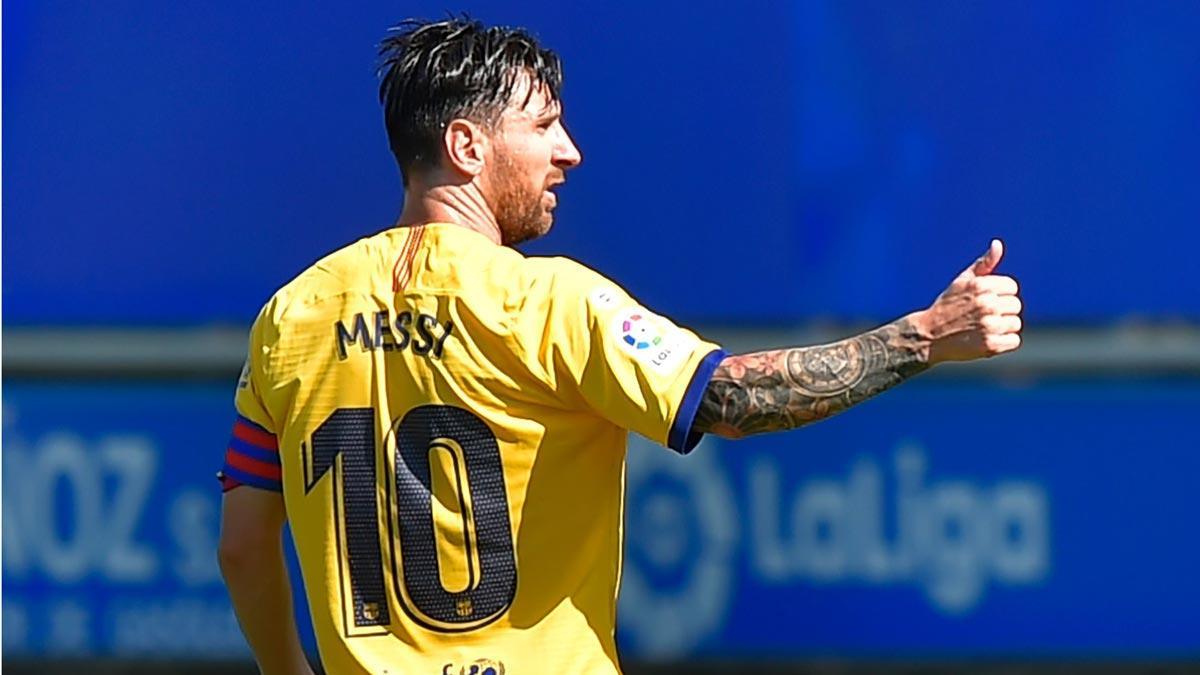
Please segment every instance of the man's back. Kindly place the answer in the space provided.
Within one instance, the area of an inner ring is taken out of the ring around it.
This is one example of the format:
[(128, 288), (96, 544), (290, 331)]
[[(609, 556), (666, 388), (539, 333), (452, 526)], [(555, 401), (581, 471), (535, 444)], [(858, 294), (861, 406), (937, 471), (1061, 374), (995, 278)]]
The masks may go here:
[(278, 437), (283, 490), (325, 667), (331, 672), (452, 672), (493, 663), (512, 672), (603, 672), (617, 670), (613, 633), (620, 562), (625, 434), (629, 428), (683, 451), (699, 398), (689, 383), (703, 387), (722, 352), (641, 308), (615, 285), (571, 260), (526, 258), (456, 224), (390, 229), (322, 259), (278, 292), (254, 324), (248, 380), (237, 396), (240, 415)]

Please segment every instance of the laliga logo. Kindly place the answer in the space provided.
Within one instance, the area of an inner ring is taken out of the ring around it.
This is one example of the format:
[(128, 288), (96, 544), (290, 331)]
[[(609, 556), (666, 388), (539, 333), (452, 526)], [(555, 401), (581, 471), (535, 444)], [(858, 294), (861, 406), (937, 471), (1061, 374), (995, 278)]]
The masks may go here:
[(685, 362), (688, 355), (695, 346), (695, 337), (675, 326), (671, 322), (640, 307), (636, 307), (619, 313), (612, 318), (611, 333), (625, 351), (657, 372), (665, 374), (676, 371)]
[(1047, 578), (1051, 563), (1050, 500), (1044, 488), (1034, 481), (1006, 479), (987, 486), (960, 479), (928, 481), (926, 453), (916, 444), (904, 444), (894, 454), (895, 480), (888, 482), (878, 462), (869, 456), (859, 457), (843, 480), (816, 475), (788, 487), (775, 457), (767, 453), (752, 460), (748, 477), (748, 541), (751, 564), (762, 583), (787, 586), (805, 582), (820, 586), (866, 582), (891, 587), (911, 585), (923, 588), (931, 604), (948, 615), (962, 615), (977, 607), (992, 581), (1006, 586), (1035, 585)]
[(620, 328), (623, 342), (636, 350), (642, 350), (662, 344), (663, 338), (657, 331), (646, 316), (635, 311), (622, 318)]
[(1043, 484), (1029, 479), (1007, 478), (985, 483), (957, 478), (930, 480), (926, 452), (918, 444), (906, 443), (895, 449), (891, 480), (881, 460), (868, 454), (854, 458), (844, 476), (803, 474), (799, 481), (780, 460), (781, 442), (772, 451), (744, 454), (745, 464), (732, 470), (718, 462), (721, 441), (704, 440), (709, 449), (681, 457), (631, 435), (627, 471), (627, 553), (620, 600), (620, 626), (642, 657), (666, 657), (684, 654), (726, 628), (732, 596), (743, 582), (802, 603), (805, 594), (868, 585), (882, 594), (913, 586), (924, 591), (931, 606), (950, 616), (964, 616), (978, 607), (991, 585), (1033, 587), (1048, 579), (1052, 563), (1050, 498)]
[(663, 657), (686, 653), (723, 626), (736, 581), (733, 559), (738, 527), (737, 506), (715, 452), (698, 449), (684, 458), (635, 435), (631, 435), (627, 457), (627, 493), (630, 497), (626, 519), (629, 545), (622, 577), (620, 601), (622, 632), (628, 632), (643, 655)]

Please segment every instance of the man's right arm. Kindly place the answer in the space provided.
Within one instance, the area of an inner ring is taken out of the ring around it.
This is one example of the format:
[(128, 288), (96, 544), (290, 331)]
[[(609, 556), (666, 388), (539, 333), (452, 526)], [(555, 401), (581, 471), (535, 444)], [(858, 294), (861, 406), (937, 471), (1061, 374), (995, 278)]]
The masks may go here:
[(732, 438), (794, 428), (832, 416), (914, 376), (941, 362), (984, 358), (1016, 349), (1020, 345), (1021, 305), (1013, 278), (992, 274), (1004, 251), (999, 241), (994, 241), (986, 254), (961, 273), (928, 309), (910, 314), (878, 329), (826, 345), (780, 349), (726, 357), (712, 374), (691, 430)]
[(305, 656), (294, 617), (291, 590), (283, 551), (282, 530), (286, 517), (282, 494), (243, 485), (227, 491), (223, 499), (219, 562), (239, 623), (253, 652), (261, 672), (265, 675), (312, 675), (312, 670)]

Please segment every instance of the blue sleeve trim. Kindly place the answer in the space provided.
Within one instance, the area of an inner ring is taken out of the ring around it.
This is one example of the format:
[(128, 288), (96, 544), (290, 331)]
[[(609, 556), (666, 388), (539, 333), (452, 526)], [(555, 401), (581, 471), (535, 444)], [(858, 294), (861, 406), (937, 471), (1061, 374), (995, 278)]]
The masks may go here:
[(233, 479), (239, 483), (266, 490), (277, 492), (282, 492), (282, 486), (281, 481), (276, 481), (262, 478), (239, 470), (226, 464), (222, 470), (225, 476)]
[(668, 447), (682, 454), (688, 454), (701, 440), (704, 434), (690, 431), (702, 398), (715, 370), (728, 353), (721, 349), (716, 349), (707, 354), (697, 367), (685, 393), (668, 436)]
[(278, 451), (265, 450), (244, 441), (236, 437), (231, 437), (229, 443), (229, 447), (239, 454), (249, 458), (274, 465), (280, 465), (281, 463)]

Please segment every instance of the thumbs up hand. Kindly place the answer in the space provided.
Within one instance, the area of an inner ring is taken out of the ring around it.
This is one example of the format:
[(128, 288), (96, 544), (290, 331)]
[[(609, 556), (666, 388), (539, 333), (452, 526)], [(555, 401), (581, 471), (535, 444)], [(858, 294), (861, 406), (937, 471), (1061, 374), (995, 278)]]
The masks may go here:
[(917, 313), (913, 318), (919, 331), (930, 339), (929, 364), (947, 361), (965, 361), (994, 356), (1017, 349), (1021, 343), (1022, 322), (1020, 316), (1022, 306), (1016, 281), (1008, 276), (993, 274), (1005, 252), (1001, 240), (992, 240), (988, 250), (954, 279), (949, 286), (928, 309)]

